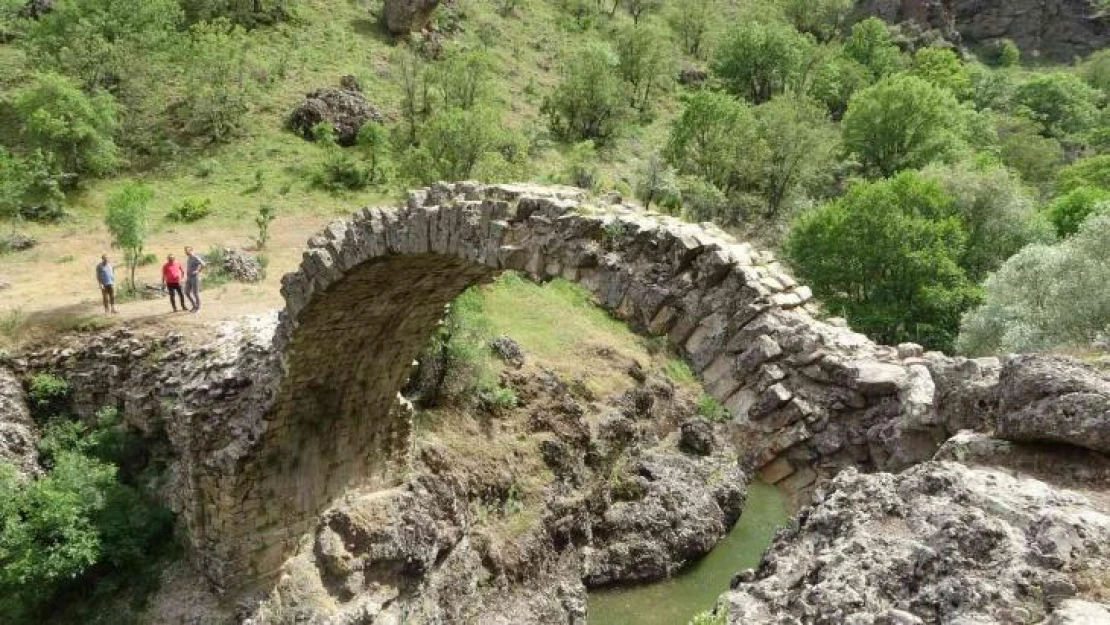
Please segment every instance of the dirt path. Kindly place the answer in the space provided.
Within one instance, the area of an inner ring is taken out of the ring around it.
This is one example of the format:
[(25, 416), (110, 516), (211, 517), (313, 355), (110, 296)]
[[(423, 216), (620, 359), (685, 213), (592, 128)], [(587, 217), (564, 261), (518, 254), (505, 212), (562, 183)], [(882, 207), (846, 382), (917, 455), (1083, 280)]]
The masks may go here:
[[(268, 312), (281, 307), (280, 282), (284, 274), (295, 269), (300, 261), (306, 240), (335, 217), (295, 215), (279, 218), (272, 227), (272, 239), (266, 250), (268, 260), (267, 279), (257, 284), (229, 283), (218, 286), (202, 286), (202, 308), (198, 314), (173, 313), (167, 298), (163, 294), (154, 299), (139, 299), (117, 303), (117, 315), (103, 315), (101, 298), (94, 279), (94, 267), (101, 253), (107, 252), (115, 263), (117, 282), (123, 282), (126, 273), (119, 253), (110, 249), (108, 232), (102, 227), (61, 226), (43, 233), (37, 246), (31, 250), (0, 257), (0, 292), (0, 346), (12, 348), (39, 342), (67, 332), (96, 330), (120, 325), (157, 333), (172, 330), (188, 334), (207, 334), (219, 321)], [(158, 263), (139, 268), (136, 277), (140, 284), (159, 284), (161, 259), (171, 252), (181, 258), (183, 244), (192, 244), (202, 254), (214, 246), (248, 248), (252, 230), (247, 225), (209, 226), (201, 225), (159, 232), (152, 236), (147, 249), (160, 257)]]

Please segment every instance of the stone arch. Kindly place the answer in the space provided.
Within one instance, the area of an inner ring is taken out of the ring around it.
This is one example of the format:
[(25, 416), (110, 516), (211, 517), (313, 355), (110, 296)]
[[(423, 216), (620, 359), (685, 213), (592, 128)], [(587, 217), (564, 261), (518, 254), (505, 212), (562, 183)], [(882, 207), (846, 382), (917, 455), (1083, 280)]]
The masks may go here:
[(839, 324), (817, 321), (811, 314), (809, 288), (797, 285), (769, 254), (737, 242), (712, 224), (692, 224), (625, 205), (591, 205), (575, 189), (459, 183), (412, 192), (401, 207), (364, 209), (311, 238), (299, 270), (283, 277), (284, 308), (274, 339), (274, 376), (260, 387), (255, 426), (231, 435), (225, 446), (202, 461), (199, 506), (189, 527), (204, 570), (219, 587), (241, 586), (271, 577), (327, 504), (351, 486), (388, 489), (400, 481), (410, 444), (408, 419), (397, 411), (397, 395), (415, 358), (449, 302), (463, 290), (511, 268), (540, 281), (560, 276), (587, 286), (599, 304), (641, 332), (667, 336), (670, 345), (685, 355), (705, 386), (732, 414), (737, 435), (745, 440), (752, 464), (781, 474), (802, 467), (858, 463), (868, 456), (867, 444), (845, 447), (842, 436), (824, 436), (844, 422), (867, 422), (902, 413), (915, 372), (893, 349), (877, 346)]

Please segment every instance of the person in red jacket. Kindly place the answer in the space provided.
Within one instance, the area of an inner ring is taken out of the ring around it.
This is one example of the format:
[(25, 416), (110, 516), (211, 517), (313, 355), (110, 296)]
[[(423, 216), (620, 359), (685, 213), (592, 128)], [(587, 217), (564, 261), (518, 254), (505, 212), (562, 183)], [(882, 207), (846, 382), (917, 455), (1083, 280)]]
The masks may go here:
[(178, 307), (174, 297), (175, 292), (181, 304), (181, 310), (186, 311), (184, 297), (181, 283), (184, 275), (184, 270), (182, 266), (171, 253), (162, 267), (162, 278), (163, 290), (168, 290), (171, 303), (174, 312), (178, 312)]

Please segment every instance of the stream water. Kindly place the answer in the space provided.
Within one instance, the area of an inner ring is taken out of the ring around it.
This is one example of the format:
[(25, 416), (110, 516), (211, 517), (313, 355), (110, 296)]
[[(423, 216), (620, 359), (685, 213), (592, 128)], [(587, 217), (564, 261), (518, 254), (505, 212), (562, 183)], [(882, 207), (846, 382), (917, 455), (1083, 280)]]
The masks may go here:
[(591, 625), (686, 625), (694, 615), (713, 606), (718, 596), (727, 589), (731, 577), (742, 569), (756, 566), (764, 550), (770, 543), (777, 529), (790, 521), (785, 497), (776, 487), (754, 480), (749, 487), (746, 503), (740, 520), (709, 554), (669, 580), (638, 586), (591, 591), (588, 600), (588, 620)]

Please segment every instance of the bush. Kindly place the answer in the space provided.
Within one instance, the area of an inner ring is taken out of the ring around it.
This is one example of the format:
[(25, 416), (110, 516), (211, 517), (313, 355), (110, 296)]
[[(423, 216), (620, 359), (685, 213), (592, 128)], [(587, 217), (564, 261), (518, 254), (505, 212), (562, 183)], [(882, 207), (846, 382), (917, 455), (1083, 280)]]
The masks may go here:
[(185, 71), (183, 97), (177, 104), (175, 111), (181, 125), (181, 130), (186, 136), (208, 143), (222, 143), (240, 135), (245, 124), (248, 107), (250, 82), (248, 78), (246, 53), (248, 42), (245, 30), (224, 20), (197, 23), (189, 31), (187, 44), (179, 50), (185, 55), (180, 62)]
[(22, 219), (42, 223), (53, 223), (59, 221), (66, 215), (63, 205), (65, 197), (58, 177), (55, 173), (52, 158), (41, 149), (33, 151), (26, 157), (17, 156), (0, 147), (0, 218), (11, 219)]
[(49, 372), (32, 375), (28, 390), (28, 395), (33, 407), (37, 408), (37, 413), (41, 415), (52, 415), (59, 411), (68, 399), (70, 391), (70, 385), (64, 378)]
[(844, 51), (848, 56), (868, 69), (873, 79), (883, 77), (900, 70), (904, 62), (900, 51), (894, 43), (886, 23), (875, 17), (869, 17), (857, 23), (852, 27), (851, 32), (844, 45)]
[(696, 93), (686, 99), (682, 112), (673, 123), (663, 157), (681, 174), (697, 176), (721, 190), (725, 194), (749, 184), (758, 170), (764, 148), (760, 141), (753, 112), (749, 104), (719, 92), (704, 90)]
[(212, 203), (210, 198), (187, 198), (173, 206), (167, 214), (168, 219), (175, 222), (192, 223), (209, 216), (212, 211)]
[(16, 131), (21, 144), (30, 150), (39, 150), (48, 157), (48, 162), (58, 168), (58, 173), (74, 177), (84, 174), (100, 175), (114, 170), (119, 162), (118, 150), (112, 138), (117, 128), (117, 114), (115, 102), (111, 95), (102, 90), (94, 90), (90, 96), (73, 80), (63, 75), (48, 72), (35, 74), (26, 86), (17, 90), (4, 101), (4, 106), (10, 109), (15, 119)]
[(766, 23), (746, 22), (732, 29), (718, 49), (711, 65), (712, 70), (729, 92), (757, 104), (768, 101), (774, 96), (795, 85), (803, 68), (803, 62), (811, 44), (810, 40), (789, 25), (775, 22)]
[(972, 85), (969, 72), (954, 51), (946, 48), (930, 47), (920, 48), (914, 55), (909, 73), (925, 80), (936, 86), (947, 89), (962, 100), (970, 97), (972, 92)]
[(548, 119), (550, 128), (553, 134), (565, 140), (574, 141), (594, 140), (599, 146), (612, 139), (626, 116), (628, 98), (625, 87), (618, 74), (618, 58), (607, 44), (594, 41), (573, 50), (565, 55), (560, 64), (560, 81), (553, 93), (544, 100), (541, 111)]
[(630, 105), (645, 116), (648, 112), (655, 94), (667, 87), (676, 71), (674, 48), (669, 31), (653, 22), (637, 26), (630, 26), (618, 32), (617, 49), (619, 58), (618, 69), (622, 78), (628, 83), (631, 92)]
[(1067, 193), (1082, 187), (1093, 187), (1103, 189), (1110, 189), (1110, 154), (1104, 154), (1081, 159), (1073, 162), (1059, 171), (1056, 177), (1056, 190), (1060, 193)]
[[(64, 610), (76, 622), (89, 622), (90, 614), (82, 614), (81, 603), (96, 599), (100, 588), (112, 588), (121, 579), (154, 573), (152, 565), (171, 543), (172, 515), (132, 486), (127, 485), (113, 461), (133, 457), (134, 442), (127, 437), (113, 410), (100, 410), (94, 427), (58, 418), (47, 425), (40, 446), (49, 470), (35, 479), (19, 479), (10, 465), (0, 463), (0, 549), (4, 566), (0, 568), (0, 610), (11, 623), (57, 622), (56, 613)], [(95, 615), (103, 609), (89, 606), (88, 611)]]
[(951, 199), (938, 184), (909, 171), (894, 178), (853, 185), (844, 197), (798, 217), (784, 243), (785, 256), (831, 312), (847, 317), (855, 328), (889, 345), (911, 340), (937, 349), (950, 349), (957, 334), (960, 314), (976, 301), (977, 292), (958, 263), (966, 252), (967, 234), (959, 217), (954, 212)]
[(725, 421), (729, 419), (730, 415), (727, 409), (722, 406), (718, 400), (711, 395), (706, 393), (702, 393), (699, 398), (697, 405), (697, 411), (699, 415), (711, 421)]
[(1081, 223), (1091, 214), (1097, 212), (1106, 212), (1107, 204), (1110, 200), (1110, 190), (1095, 187), (1081, 186), (1075, 188), (1066, 194), (1055, 199), (1046, 207), (1046, 213), (1055, 228), (1057, 235), (1062, 238), (1070, 236), (1077, 232)]
[(1110, 334), (1110, 273), (1110, 215), (1094, 215), (1085, 220), (1075, 235), (1055, 245), (1031, 245), (1012, 257), (985, 282), (983, 304), (965, 315), (962, 321), (958, 346), (961, 352), (974, 355), (1034, 351), (1072, 347), (1089, 348), (1092, 342)]
[(598, 165), (598, 157), (596, 149), (592, 141), (587, 140), (576, 144), (569, 150), (562, 170), (561, 177), (562, 182), (587, 190), (591, 190), (598, 184), (600, 173)]

